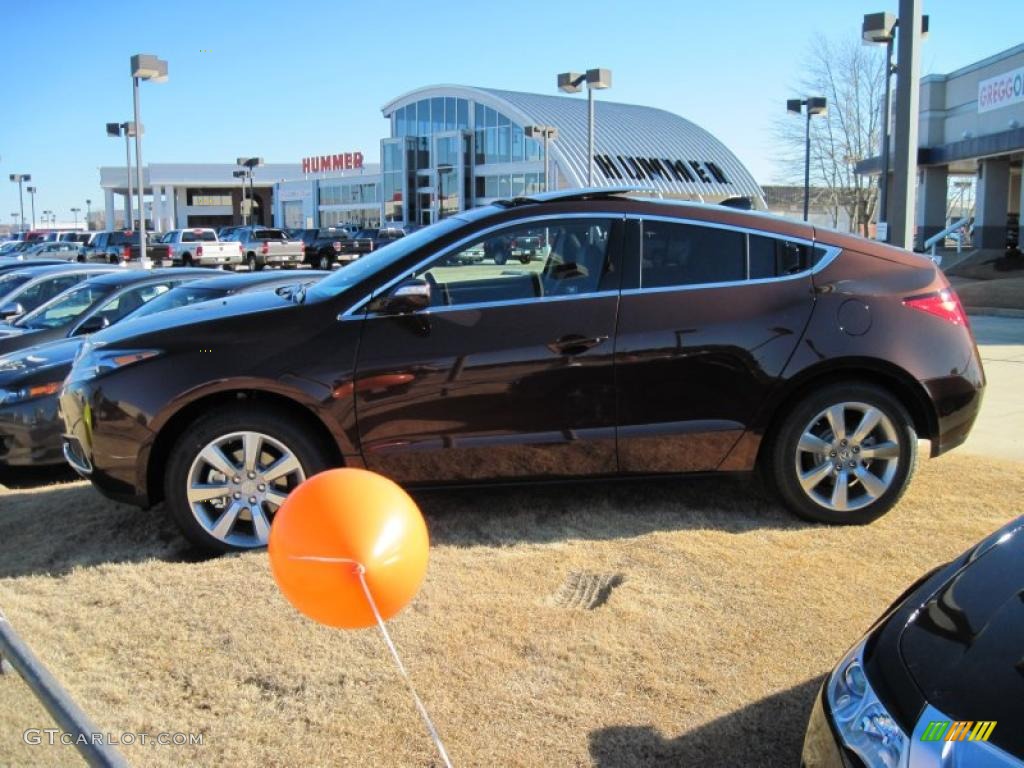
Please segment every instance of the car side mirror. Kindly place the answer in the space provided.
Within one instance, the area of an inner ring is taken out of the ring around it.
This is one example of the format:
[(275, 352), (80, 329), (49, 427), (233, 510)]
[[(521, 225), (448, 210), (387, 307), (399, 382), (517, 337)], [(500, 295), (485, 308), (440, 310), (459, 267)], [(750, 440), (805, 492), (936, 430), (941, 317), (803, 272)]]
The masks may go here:
[(25, 314), (25, 307), (15, 301), (10, 304), (6, 304), (0, 308), (0, 319), (11, 319), (21, 314)]
[(11, 303), (0, 308), (0, 320), (9, 320), (17, 317), (25, 313), (25, 309), (23, 305), (19, 303)]
[(391, 293), (380, 299), (373, 311), (390, 314), (405, 314), (428, 308), (431, 303), (431, 288), (428, 282), (421, 278), (413, 278), (399, 284)]
[(103, 315), (96, 314), (89, 317), (75, 330), (75, 335), (82, 335), (94, 333), (109, 327), (110, 323), (109, 319)]

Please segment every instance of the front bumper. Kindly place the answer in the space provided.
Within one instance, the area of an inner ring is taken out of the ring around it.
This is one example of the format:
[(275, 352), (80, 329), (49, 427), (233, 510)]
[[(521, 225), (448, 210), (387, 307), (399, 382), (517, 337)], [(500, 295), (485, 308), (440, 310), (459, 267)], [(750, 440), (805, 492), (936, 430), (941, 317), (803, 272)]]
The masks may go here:
[[(138, 463), (141, 452), (148, 450), (151, 434), (147, 428), (113, 402), (106, 399), (86, 381), (66, 384), (59, 397), (60, 411), (63, 418), (62, 455), (75, 471), (88, 480), (104, 495), (114, 500), (146, 508), (150, 505), (144, 482), (138, 478)], [(93, 414), (96, 410), (103, 413), (105, 422), (115, 426), (110, 432), (95, 433)]]
[(863, 763), (854, 755), (847, 752), (842, 745), (832, 725), (831, 718), (828, 713), (828, 705), (825, 697), (826, 679), (815, 698), (805, 736), (801, 758), (801, 768), (863, 768)]
[(58, 399), (56, 395), (51, 395), (0, 408), (0, 466), (36, 466), (62, 463), (62, 438), (63, 424), (58, 411)]

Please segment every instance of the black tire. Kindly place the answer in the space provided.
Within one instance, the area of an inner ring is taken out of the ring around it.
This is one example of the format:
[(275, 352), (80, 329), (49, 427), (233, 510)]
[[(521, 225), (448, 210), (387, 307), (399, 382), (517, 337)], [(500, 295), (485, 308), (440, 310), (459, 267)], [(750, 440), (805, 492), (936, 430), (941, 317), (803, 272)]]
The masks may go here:
[(493, 260), (496, 265), (505, 265), (507, 258), (507, 254), (503, 252), (499, 252), (494, 255)]
[(530, 263), (533, 255), (528, 253), (524, 253), (519, 256), (520, 263), (525, 265)]
[(81, 255), (79, 255), (76, 260), (79, 263), (85, 263), (86, 261), (85, 257)]
[(190, 253), (184, 253), (181, 260), (184, 267), (190, 267), (194, 266), (193, 258)]
[(248, 267), (250, 272), (260, 271), (263, 269), (264, 265), (258, 262), (254, 253), (251, 252), (247, 254), (246, 263)]
[[(831, 524), (858, 525), (870, 523), (884, 514), (899, 501), (909, 484), (917, 464), (917, 436), (912, 419), (900, 401), (885, 389), (864, 381), (826, 385), (802, 398), (782, 420), (771, 441), (767, 467), (770, 480), (788, 508), (798, 516), (807, 520)], [(862, 407), (879, 411), (883, 418), (865, 436), (858, 436), (857, 427), (867, 412)], [(834, 419), (824, 414), (831, 408), (842, 404), (849, 406), (833, 414), (844, 423), (842, 440), (830, 429)], [(838, 487), (840, 478), (846, 478), (846, 495)], [(817, 483), (807, 490), (801, 480), (800, 471), (808, 484)], [(866, 458), (867, 454), (878, 451), (878, 457)], [(822, 446), (820, 453), (806, 446)]]
[[(298, 461), (304, 475), (308, 478), (327, 468), (328, 464), (324, 449), (294, 418), (271, 407), (261, 407), (250, 404), (241, 404), (218, 409), (200, 417), (186, 429), (176, 442), (169, 455), (164, 480), (165, 505), (170, 518), (176, 523), (188, 540), (201, 549), (214, 552), (227, 552), (255, 548), (262, 545), (250, 542), (243, 546), (214, 537), (199, 521), (188, 500), (189, 475), (200, 452), (213, 441), (235, 433), (246, 432), (258, 432), (283, 445)], [(244, 520), (244, 511), (232, 535), (244, 539), (244, 533), (255, 531), (253, 524)], [(273, 447), (264, 443), (266, 455), (273, 459)], [(268, 528), (273, 516), (269, 506), (267, 510)], [(216, 513), (216, 508), (211, 506), (202, 508)], [(224, 486), (232, 487), (230, 479)], [(298, 476), (288, 476), (297, 482)], [(252, 487), (242, 491), (252, 493)]]
[(318, 264), (317, 268), (321, 270), (330, 270), (333, 262), (331, 258), (326, 254), (320, 254), (318, 260)]

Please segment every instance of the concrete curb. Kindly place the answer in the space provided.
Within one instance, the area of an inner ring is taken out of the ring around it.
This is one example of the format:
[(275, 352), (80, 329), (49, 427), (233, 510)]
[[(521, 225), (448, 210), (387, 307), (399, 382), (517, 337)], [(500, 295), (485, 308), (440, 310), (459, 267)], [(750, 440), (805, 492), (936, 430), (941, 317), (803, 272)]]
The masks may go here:
[(968, 315), (980, 315), (1015, 318), (1024, 318), (1024, 309), (1020, 309), (993, 307), (968, 307), (964, 308)]

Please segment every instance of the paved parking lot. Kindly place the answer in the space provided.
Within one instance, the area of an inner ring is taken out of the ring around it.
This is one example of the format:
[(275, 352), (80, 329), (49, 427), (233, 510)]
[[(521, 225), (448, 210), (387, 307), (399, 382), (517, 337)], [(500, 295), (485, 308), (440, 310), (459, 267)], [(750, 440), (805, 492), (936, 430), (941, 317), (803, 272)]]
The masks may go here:
[(1024, 394), (1024, 319), (976, 315), (970, 319), (984, 364), (988, 382), (981, 412), (968, 440), (959, 451), (1005, 459), (1024, 460)]

